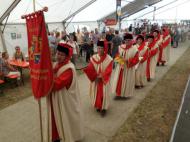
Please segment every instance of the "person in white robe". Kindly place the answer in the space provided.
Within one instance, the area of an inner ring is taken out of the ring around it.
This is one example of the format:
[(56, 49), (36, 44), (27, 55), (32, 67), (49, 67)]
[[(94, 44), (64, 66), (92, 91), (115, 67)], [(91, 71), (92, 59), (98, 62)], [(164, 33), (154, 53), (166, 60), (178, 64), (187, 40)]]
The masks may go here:
[(170, 54), (170, 44), (169, 46), (171, 39), (171, 38), (168, 30), (165, 26), (162, 30), (163, 39), (161, 48), (159, 56), (159, 63), (163, 66), (167, 63), (169, 62)]
[(75, 142), (83, 139), (84, 136), (83, 131), (84, 133), (83, 126), (83, 117), (81, 104), (80, 97), (80, 93), (78, 84), (76, 71), (74, 65), (70, 61), (72, 54), (72, 48), (70, 45), (63, 43), (59, 43), (57, 47), (56, 58), (57, 62), (54, 65), (54, 83), (53, 87), (52, 92), (47, 98), (48, 118), (48, 133), (46, 142)]
[(118, 63), (116, 67), (114, 76), (113, 81), (113, 92), (116, 96), (115, 99), (124, 98), (128, 98), (134, 95), (135, 79), (135, 66), (139, 61), (138, 48), (137, 50), (136, 46), (133, 46), (133, 41), (132, 43), (133, 38), (132, 34), (127, 33), (124, 37), (125, 42), (126, 43), (120, 46), (119, 47), (118, 55), (115, 59), (116, 63), (117, 61)]
[(154, 41), (154, 36), (152, 35), (148, 35), (148, 39), (147, 44), (149, 52), (148, 52), (147, 67), (146, 73), (147, 75), (147, 80), (149, 81), (155, 78), (156, 67), (158, 59), (158, 52), (159, 48), (158, 50), (159, 47), (156, 41), (155, 39)]
[(108, 50), (107, 43), (106, 41), (98, 41), (97, 44), (98, 49), (98, 53), (93, 55), (90, 59), (90, 63), (88, 65), (84, 70), (85, 73), (90, 81), (90, 91), (89, 93), (92, 100), (92, 104), (101, 115), (103, 118), (106, 114), (107, 110), (109, 106), (109, 100), (111, 93), (111, 84), (110, 79), (111, 81), (111, 76), (113, 65), (113, 59), (107, 53)]
[(140, 35), (138, 35), (136, 39), (136, 43), (135, 45), (137, 48), (139, 52), (139, 60), (140, 60), (136, 69), (135, 76), (135, 88), (139, 89), (140, 88), (144, 87), (147, 79), (146, 76), (146, 70), (148, 55), (148, 49), (147, 44), (144, 40), (144, 36)]

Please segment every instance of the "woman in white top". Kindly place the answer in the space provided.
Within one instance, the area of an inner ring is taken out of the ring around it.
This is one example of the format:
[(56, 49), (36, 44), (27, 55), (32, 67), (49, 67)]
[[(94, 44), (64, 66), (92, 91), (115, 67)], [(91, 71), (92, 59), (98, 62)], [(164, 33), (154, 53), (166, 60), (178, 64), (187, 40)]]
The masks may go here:
[(70, 38), (67, 43), (68, 44), (73, 48), (73, 53), (71, 61), (74, 63), (72, 64), (76, 64), (76, 60), (78, 55), (79, 55), (78, 45), (76, 41), (74, 41), (74, 37), (71, 33)]

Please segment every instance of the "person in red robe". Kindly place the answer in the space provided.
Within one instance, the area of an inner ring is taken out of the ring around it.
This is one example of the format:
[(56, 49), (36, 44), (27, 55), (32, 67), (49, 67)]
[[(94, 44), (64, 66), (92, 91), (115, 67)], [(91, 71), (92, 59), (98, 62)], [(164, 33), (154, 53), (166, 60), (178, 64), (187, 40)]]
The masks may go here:
[(69, 44), (60, 43), (57, 47), (56, 58), (57, 61), (54, 65), (54, 83), (51, 95), (47, 97), (48, 117), (49, 122), (48, 123), (48, 142), (58, 142), (62, 141), (67, 142), (74, 142), (82, 139), (83, 137), (83, 133), (82, 110), (80, 100), (80, 96), (76, 73), (74, 65), (70, 61), (72, 54), (72, 48)]
[(130, 98), (134, 95), (135, 79), (135, 67), (139, 62), (139, 54), (138, 49), (137, 47), (133, 45), (133, 38), (132, 34), (126, 33), (124, 37), (124, 41), (126, 42), (119, 47), (117, 58), (116, 56), (115, 61), (118, 63), (116, 67), (114, 76), (113, 81), (113, 92), (115, 95), (115, 99), (126, 99)]
[(98, 53), (92, 56), (88, 65), (84, 70), (84, 72), (87, 76), (90, 81), (90, 94), (94, 107), (98, 110), (96, 111), (101, 112), (101, 116), (105, 116), (107, 110), (109, 105), (109, 96), (111, 93), (111, 86), (110, 81), (112, 70), (113, 63), (113, 59), (107, 53), (108, 50), (107, 43), (106, 41), (98, 41), (97, 45), (98, 49)]
[(170, 54), (170, 46), (168, 46), (170, 42), (170, 38), (169, 29), (168, 31), (167, 27), (164, 27), (162, 30), (162, 36), (163, 34), (162, 38), (163, 36), (162, 46), (160, 46), (159, 59), (159, 64), (160, 62), (162, 66), (164, 66), (166, 62), (170, 61), (169, 60)]
[(150, 80), (155, 78), (156, 67), (158, 59), (158, 52), (159, 48), (158, 50), (159, 47), (156, 40), (154, 40), (154, 36), (152, 35), (148, 35), (147, 39), (148, 38), (147, 44), (149, 52), (148, 53), (147, 66), (146, 73), (147, 77), (147, 81), (151, 81)]
[(156, 54), (158, 54), (157, 57), (158, 58), (157, 61), (157, 66), (161, 65), (160, 64), (159, 59), (160, 54), (162, 54), (162, 47), (163, 35), (161, 35), (159, 29), (158, 31), (157, 29), (153, 31), (154, 40), (158, 46), (158, 50)]
[(142, 35), (138, 35), (136, 39), (136, 43), (135, 45), (138, 49), (139, 55), (139, 59), (140, 61), (136, 69), (135, 74), (135, 88), (140, 89), (140, 88), (144, 87), (145, 84), (147, 79), (146, 76), (146, 69), (148, 54), (148, 49), (147, 44), (144, 40), (144, 36)]

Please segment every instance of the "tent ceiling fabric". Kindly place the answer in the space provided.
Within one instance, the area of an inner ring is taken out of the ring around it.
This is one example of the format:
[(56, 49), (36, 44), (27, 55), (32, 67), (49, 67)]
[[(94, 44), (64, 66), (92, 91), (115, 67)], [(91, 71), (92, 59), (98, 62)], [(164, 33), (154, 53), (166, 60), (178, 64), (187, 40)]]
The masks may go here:
[[(115, 18), (116, 2), (116, 0), (35, 0), (36, 2), (36, 10), (39, 10), (46, 6), (50, 9), (48, 11), (45, 15), (46, 22), (62, 22), (66, 19), (70, 21), (72, 19), (68, 19), (72, 15), (78, 13), (72, 20), (73, 21), (102, 21), (105, 19), (111, 18)], [(11, 13), (8, 20), (8, 23), (23, 23), (26, 21), (22, 19), (21, 20), (21, 15), (26, 14), (33, 12), (33, 0), (5, 0), (7, 1), (0, 0), (1, 1), (0, 10), (0, 20), (5, 19), (1, 16), (5, 13), (12, 3), (20, 1), (20, 2)], [(150, 6), (155, 4), (161, 1), (167, 1), (165, 0), (134, 0), (131, 2), (128, 0), (122, 0), (121, 2), (123, 6), (122, 7), (122, 12), (124, 17), (127, 16), (127, 17), (132, 15), (144, 9), (146, 9), (146, 6)], [(85, 6), (89, 6), (88, 7), (84, 9)]]
[[(72, 20), (72, 22), (91, 21), (96, 21), (108, 15), (116, 10), (116, 0), (98, 0), (92, 4), (88, 7), (86, 8), (75, 16)], [(122, 1), (121, 6), (122, 7), (128, 4), (128, 2), (124, 1)], [(88, 13), (88, 17), (87, 15)]]
[(0, 17), (2, 17), (2, 16), (5, 12), (10, 6), (14, 1), (15, 0), (6, 0), (4, 3), (4, 0), (0, 0)]
[[(96, 0), (36, 0), (35, 6), (36, 4), (36, 10), (39, 10), (46, 6), (48, 7), (48, 12), (45, 13), (45, 18), (47, 22), (61, 22), (67, 18), (69, 16), (76, 12), (84, 6)], [(21, 20), (21, 15), (27, 14), (33, 12), (33, 1), (31, 0), (21, 0), (20, 2), (11, 13), (8, 20), (8, 23), (22, 23), (26, 21), (22, 19)], [(1, 9), (1, 7), (8, 7), (5, 5), (9, 4), (15, 0), (5, 0), (7, 1), (0, 0), (1, 1), (3, 1), (0, 6), (0, 12), (1, 16), (3, 12)]]
[(12, 10), (13, 9), (15, 8), (20, 1), (21, 0), (5, 0), (7, 1), (0, 0), (1, 4), (0, 2), (0, 23), (2, 23), (2, 22), (9, 14)]
[[(121, 9), (122, 13), (124, 13), (128, 15), (129, 16), (138, 12), (146, 8), (146, 6), (150, 6), (155, 4), (156, 3), (160, 2), (162, 0), (136, 0), (132, 2), (125, 6)], [(105, 17), (101, 19), (100, 20), (100, 21), (106, 19), (115, 18), (116, 14), (115, 16), (115, 12), (112, 13)]]

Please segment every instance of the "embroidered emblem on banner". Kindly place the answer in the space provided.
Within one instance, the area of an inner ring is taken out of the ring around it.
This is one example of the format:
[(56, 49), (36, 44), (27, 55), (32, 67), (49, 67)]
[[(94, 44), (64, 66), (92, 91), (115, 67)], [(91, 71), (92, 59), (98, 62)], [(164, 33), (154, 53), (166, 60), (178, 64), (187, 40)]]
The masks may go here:
[(37, 38), (37, 36), (33, 36), (32, 38), (31, 45), (29, 48), (29, 56), (31, 61), (34, 61), (35, 64), (39, 64), (40, 62), (41, 57), (42, 43), (42, 38), (41, 37)]

